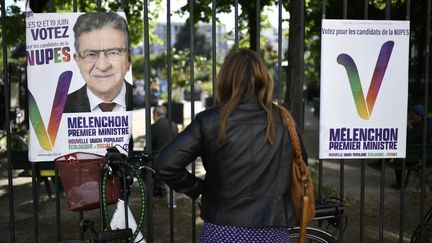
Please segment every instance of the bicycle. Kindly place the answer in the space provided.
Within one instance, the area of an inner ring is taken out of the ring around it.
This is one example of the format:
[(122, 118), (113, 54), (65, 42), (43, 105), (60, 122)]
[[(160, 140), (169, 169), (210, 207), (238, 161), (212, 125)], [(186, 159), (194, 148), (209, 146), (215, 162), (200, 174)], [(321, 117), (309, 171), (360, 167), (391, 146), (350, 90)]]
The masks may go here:
[[(11, 142), (11, 149), (14, 150), (26, 150), (27, 148), (27, 144), (26, 139), (19, 134), (17, 130), (18, 129), (13, 128), (10, 134)], [(5, 131), (0, 131), (0, 154), (2, 157), (7, 155), (5, 155), (7, 151), (7, 135)]]
[[(313, 243), (313, 242), (320, 243), (336, 243), (343, 232), (347, 224), (347, 218), (344, 214), (343, 201), (339, 199), (335, 198), (331, 198), (318, 201), (315, 204), (316, 209), (316, 213), (315, 217), (313, 221), (317, 221), (317, 226), (307, 227), (306, 234), (306, 242)], [(288, 230), (291, 237), (291, 242), (294, 243), (298, 242), (300, 227), (295, 227)], [(331, 231), (332, 227), (334, 229)]]
[[(154, 170), (144, 164), (151, 164), (152, 157), (146, 153), (136, 152), (128, 154), (118, 152), (117, 147), (107, 148), (107, 153), (105, 156), (107, 163), (103, 165), (100, 174), (99, 191), (100, 213), (99, 217), (100, 221), (100, 231), (94, 230), (95, 222), (88, 219), (81, 219), (80, 224), (80, 228), (81, 238), (84, 238), (84, 234), (88, 232), (93, 235), (87, 240), (82, 239), (78, 240), (63, 240), (62, 243), (94, 243), (111, 242), (117, 240), (121, 240), (121, 242), (146, 242), (140, 231), (140, 229), (144, 222), (145, 216), (146, 191), (145, 184), (143, 179), (144, 175), (144, 170), (150, 170), (154, 175)], [(107, 205), (107, 197), (106, 192), (108, 176), (114, 176), (119, 177), (122, 185), (121, 201), (117, 202), (117, 207), (112, 215), (111, 223), (109, 220), (109, 211)], [(139, 185), (140, 197), (139, 196), (140, 208), (140, 212), (139, 219), (136, 223), (130, 211), (128, 200), (131, 194), (132, 186), (135, 177)], [(125, 212), (122, 214), (122, 209)]]
[[(11, 151), (24, 151), (28, 150), (27, 142), (25, 137), (26, 131), (25, 125), (22, 121), (24, 116), (18, 108), (10, 112), (10, 136), (9, 138), (10, 140)], [(7, 141), (8, 139), (6, 130), (8, 128), (5, 123), (0, 130), (0, 164), (6, 163), (7, 151)]]
[[(423, 232), (423, 241), (421, 242), (427, 243), (431, 243), (432, 241), (432, 206), (425, 215), (424, 217)], [(418, 225), (412, 234), (411, 239), (411, 243), (420, 243), (421, 241), (421, 225)]]

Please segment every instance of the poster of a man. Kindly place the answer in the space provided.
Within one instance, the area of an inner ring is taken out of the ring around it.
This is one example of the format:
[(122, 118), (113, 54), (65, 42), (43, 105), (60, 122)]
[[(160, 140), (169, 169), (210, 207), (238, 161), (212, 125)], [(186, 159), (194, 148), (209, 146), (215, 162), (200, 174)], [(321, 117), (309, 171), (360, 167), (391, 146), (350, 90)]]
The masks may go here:
[(132, 85), (124, 80), (124, 78), (130, 67), (129, 38), (128, 28), (126, 20), (121, 16), (113, 12), (108, 12), (104, 13), (86, 13), (79, 16), (73, 28), (75, 41), (74, 43), (75, 49), (74, 59), (86, 84), (76, 91), (68, 95), (63, 113), (88, 112), (117, 111), (127, 111), (132, 110)]
[(127, 21), (124, 13), (106, 12), (96, 13), (34, 13), (26, 15), (26, 46), (29, 102), (29, 119), (31, 123), (29, 137), (29, 160), (33, 162), (52, 160), (62, 155), (74, 152), (89, 152), (103, 155), (109, 147), (120, 146), (126, 150), (128, 149), (132, 128), (133, 93), (129, 36)]

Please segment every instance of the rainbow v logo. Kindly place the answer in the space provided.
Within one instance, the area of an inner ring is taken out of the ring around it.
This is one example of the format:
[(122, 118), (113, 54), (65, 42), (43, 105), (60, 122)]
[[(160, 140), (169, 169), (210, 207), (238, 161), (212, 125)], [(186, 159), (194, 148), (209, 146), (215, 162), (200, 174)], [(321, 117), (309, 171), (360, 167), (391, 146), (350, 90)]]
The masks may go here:
[(363, 93), (358, 71), (355, 63), (351, 56), (344, 53), (340, 54), (337, 58), (338, 63), (345, 67), (349, 81), (354, 100), (356, 107), (358, 115), (362, 118), (366, 120), (370, 118), (386, 69), (394, 46), (394, 41), (387, 41), (382, 45), (376, 64), (367, 95), (366, 100)]
[(29, 117), (40, 145), (43, 149), (48, 151), (52, 151), (54, 146), (58, 131), (68, 92), (71, 81), (72, 75), (72, 71), (64, 71), (59, 77), (55, 95), (52, 108), (49, 122), (48, 126), (48, 130), (45, 129), (45, 125), (36, 102), (30, 90), (28, 96), (29, 110)]

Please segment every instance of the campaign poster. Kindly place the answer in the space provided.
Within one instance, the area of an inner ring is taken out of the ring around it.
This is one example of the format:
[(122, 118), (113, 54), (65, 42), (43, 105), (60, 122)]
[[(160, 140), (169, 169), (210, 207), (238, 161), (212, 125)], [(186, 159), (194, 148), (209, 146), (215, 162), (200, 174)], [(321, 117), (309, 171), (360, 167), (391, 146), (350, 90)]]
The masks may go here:
[[(26, 17), (26, 55), (28, 82), (29, 112), (30, 129), (29, 140), (29, 161), (33, 162), (44, 161), (51, 161), (60, 156), (73, 152), (86, 152), (104, 155), (108, 147), (119, 146), (127, 150), (131, 134), (132, 124), (132, 77), (127, 34), (127, 24), (123, 13), (33, 13), (29, 12)], [(122, 26), (120, 30), (107, 26), (114, 22), (121, 23), (113, 26)], [(97, 26), (98, 22), (107, 25)]]
[(408, 70), (409, 38), (410, 34), (409, 21), (341, 20), (323, 20), (321, 35), (321, 78), (320, 103), (319, 158), (324, 159), (393, 158), (405, 158), (407, 116), (408, 88)]

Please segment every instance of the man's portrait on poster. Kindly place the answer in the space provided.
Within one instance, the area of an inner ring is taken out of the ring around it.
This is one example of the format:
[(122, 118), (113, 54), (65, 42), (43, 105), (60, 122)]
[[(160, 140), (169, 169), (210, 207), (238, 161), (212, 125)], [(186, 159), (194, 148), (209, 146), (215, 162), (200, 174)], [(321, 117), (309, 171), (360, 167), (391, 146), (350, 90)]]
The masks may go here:
[(74, 45), (75, 49), (74, 59), (86, 84), (68, 95), (63, 113), (90, 112), (121, 111), (129, 111), (133, 109), (132, 98), (133, 89), (131, 84), (125, 80), (125, 76), (130, 68), (129, 36), (127, 22), (123, 17), (114, 12), (102, 12), (98, 13), (85, 13), (79, 16), (73, 28), (75, 41)]

